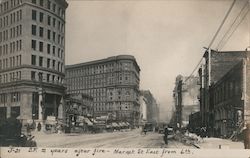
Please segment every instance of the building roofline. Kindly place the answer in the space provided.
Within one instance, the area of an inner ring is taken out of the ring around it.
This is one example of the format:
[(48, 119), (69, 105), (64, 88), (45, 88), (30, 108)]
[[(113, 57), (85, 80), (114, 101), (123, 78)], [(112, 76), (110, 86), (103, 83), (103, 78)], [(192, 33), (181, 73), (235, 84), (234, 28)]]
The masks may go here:
[(134, 56), (130, 55), (119, 55), (117, 56), (112, 56), (107, 58), (91, 61), (80, 63), (70, 65), (66, 65), (65, 68), (65, 69), (78, 68), (76, 67), (86, 66), (98, 64), (100, 64), (113, 61), (122, 60), (132, 60), (140, 72), (140, 68), (139, 65), (138, 65), (136, 60)]

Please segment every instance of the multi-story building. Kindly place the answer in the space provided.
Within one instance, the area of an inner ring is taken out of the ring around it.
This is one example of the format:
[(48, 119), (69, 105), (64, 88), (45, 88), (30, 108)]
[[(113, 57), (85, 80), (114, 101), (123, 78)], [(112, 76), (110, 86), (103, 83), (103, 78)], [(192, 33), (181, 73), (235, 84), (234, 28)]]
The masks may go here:
[(159, 108), (155, 98), (154, 97), (152, 93), (148, 90), (141, 90), (141, 96), (142, 96), (144, 101), (146, 105), (146, 121), (150, 123), (151, 123), (156, 126), (159, 121)]
[(237, 64), (244, 58), (246, 58), (246, 52), (244, 51), (232, 51), (218, 52), (213, 50), (209, 50), (204, 53), (203, 58), (203, 62), (199, 70), (200, 83), (201, 83), (199, 99), (200, 97), (200, 107), (201, 121), (201, 126), (206, 127), (208, 128), (206, 129), (213, 129), (214, 124), (214, 117), (213, 108), (210, 103), (210, 89), (211, 85), (216, 83), (219, 80), (231, 69)]
[(229, 136), (233, 134), (237, 129), (241, 129), (243, 121), (244, 107), (245, 98), (244, 100), (243, 76), (244, 66), (243, 60), (242, 60), (229, 71), (219, 80), (214, 84), (211, 85), (210, 90), (210, 106), (211, 111), (214, 115), (214, 120), (213, 124), (214, 130), (214, 134), (218, 136)]
[(200, 86), (198, 85), (199, 81), (199, 78), (194, 76), (184, 77), (180, 75), (179, 74), (176, 78), (175, 87), (173, 93), (175, 108), (176, 112), (175, 113), (175, 127), (179, 128), (188, 126), (189, 120), (189, 115), (191, 114), (199, 111), (199, 102), (198, 98), (199, 92), (199, 88)]
[(76, 94), (78, 93), (87, 94), (93, 97), (94, 101), (93, 100), (94, 117), (100, 116), (111, 115), (118, 121), (127, 121), (134, 125), (138, 125), (139, 115), (139, 83), (140, 79), (139, 77), (140, 69), (134, 57), (129, 55), (121, 55), (117, 56), (111, 57), (105, 59), (72, 65), (67, 65), (66, 70), (67, 94)]
[(12, 116), (19, 116), (20, 119), (46, 119), (47, 116), (53, 116), (57, 117), (62, 111), (61, 99), (65, 91), (63, 84), (64, 77), (65, 47), (65, 11), (68, 5), (65, 0), (2, 0), (0, 4), (0, 116), (4, 118)]

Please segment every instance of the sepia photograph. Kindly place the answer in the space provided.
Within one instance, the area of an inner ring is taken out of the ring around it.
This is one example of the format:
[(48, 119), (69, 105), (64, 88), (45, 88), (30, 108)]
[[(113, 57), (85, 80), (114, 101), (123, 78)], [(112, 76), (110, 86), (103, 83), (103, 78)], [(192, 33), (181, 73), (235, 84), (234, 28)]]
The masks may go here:
[[(89, 148), (95, 153), (111, 152), (117, 154), (140, 153), (157, 154), (174, 153), (169, 149), (175, 149), (181, 153), (189, 154), (193, 151), (207, 149), (211, 151), (235, 149), (245, 152), (250, 148), (250, 85), (250, 60), (250, 0), (245, 0), (0, 0), (0, 146), (5, 153), (18, 152), (23, 149), (33, 152), (41, 148), (41, 153), (50, 148), (50, 153), (58, 152), (62, 153), (72, 149), (80, 148), (84, 149)], [(59, 150), (52, 151), (53, 147)], [(88, 151), (81, 150), (82, 154)], [(161, 149), (161, 153), (156, 152)]]

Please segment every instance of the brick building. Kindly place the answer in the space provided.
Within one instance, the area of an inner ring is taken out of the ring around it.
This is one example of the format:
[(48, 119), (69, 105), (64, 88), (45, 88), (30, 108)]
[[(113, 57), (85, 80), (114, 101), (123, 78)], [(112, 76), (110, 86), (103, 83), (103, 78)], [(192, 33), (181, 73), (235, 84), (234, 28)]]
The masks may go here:
[(233, 132), (240, 128), (243, 120), (244, 103), (244, 99), (242, 95), (243, 94), (243, 60), (242, 60), (231, 69), (219, 80), (214, 84), (211, 85), (210, 90), (210, 105), (211, 113), (213, 113), (214, 118), (214, 121), (212, 125), (214, 127), (214, 131), (216, 135), (229, 136), (233, 134)]
[(65, 90), (63, 85), (64, 75), (64, 65), (65, 29), (65, 11), (68, 5), (65, 0), (2, 0), (0, 4), (0, 113), (2, 118), (10, 117), (11, 115), (25, 120), (30, 119), (46, 119), (47, 116), (56, 116), (63, 111), (61, 100)]
[(217, 52), (217, 51), (212, 50), (210, 51), (206, 51), (203, 56), (203, 62), (199, 70), (199, 75), (201, 83), (200, 92), (200, 107), (202, 123), (202, 126), (211, 129), (212, 127), (214, 115), (211, 108), (210, 103), (210, 96), (209, 89), (210, 91), (210, 86), (218, 81), (222, 77), (240, 61), (246, 56), (246, 52), (242, 51)]
[(121, 55), (117, 56), (111, 57), (104, 59), (89, 62), (66, 66), (66, 71), (67, 93), (70, 94), (80, 93), (89, 95), (94, 98), (93, 102), (94, 116), (96, 117), (101, 116), (105, 116), (110, 115), (118, 121), (126, 121), (133, 125), (138, 125), (139, 117), (139, 85), (140, 79), (139, 77), (140, 69), (134, 57), (129, 55)]

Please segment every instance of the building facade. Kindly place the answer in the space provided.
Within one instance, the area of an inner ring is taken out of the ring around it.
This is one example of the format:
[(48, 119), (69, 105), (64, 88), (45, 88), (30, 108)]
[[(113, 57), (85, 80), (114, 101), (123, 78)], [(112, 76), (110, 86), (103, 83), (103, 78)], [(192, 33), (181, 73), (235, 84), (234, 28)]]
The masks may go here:
[(90, 95), (94, 99), (93, 103), (94, 115), (96, 117), (101, 116), (110, 115), (118, 121), (126, 121), (133, 125), (138, 125), (139, 119), (139, 97), (140, 69), (134, 57), (129, 55), (121, 55), (100, 60), (66, 66), (66, 75), (67, 93), (70, 94), (81, 93)]
[(243, 59), (246, 58), (246, 52), (244, 51), (235, 51), (219, 52), (212, 50), (208, 50), (204, 53), (203, 58), (203, 62), (199, 70), (199, 76), (201, 83), (199, 99), (200, 99), (200, 107), (201, 117), (202, 121), (201, 126), (205, 127), (208, 129), (213, 129), (214, 125), (214, 118), (213, 107), (211, 103), (210, 102), (210, 94), (211, 96), (210, 89), (211, 85), (216, 83), (218, 81), (231, 69)]
[(175, 123), (175, 127), (178, 128), (187, 127), (187, 126), (189, 123), (189, 115), (191, 114), (199, 111), (199, 102), (198, 98), (200, 85), (199, 84), (199, 78), (197, 77), (192, 76), (188, 77), (184, 77), (180, 75), (179, 74), (176, 78), (174, 91), (173, 92), (173, 96), (175, 107), (175, 116), (173, 117), (177, 117), (173, 120), (177, 121)]
[(143, 98), (144, 102), (146, 105), (146, 121), (149, 123), (151, 123), (156, 126), (159, 121), (159, 108), (155, 98), (154, 97), (152, 93), (148, 90), (141, 90), (141, 95)]
[(56, 116), (61, 115), (63, 107), (62, 97), (65, 92), (65, 88), (63, 85), (64, 80), (65, 44), (65, 11), (68, 5), (65, 0), (2, 0), (0, 4), (0, 113), (2, 118), (14, 116), (24, 120), (31, 119), (37, 119), (44, 120), (48, 116)]
[(210, 90), (210, 104), (212, 111), (214, 115), (214, 121), (212, 126), (214, 127), (214, 131), (215, 135), (220, 136), (225, 136), (230, 137), (236, 130), (241, 128), (242, 127), (243, 119), (244, 105), (243, 78), (243, 61), (241, 61), (236, 65), (216, 83), (211, 85)]

